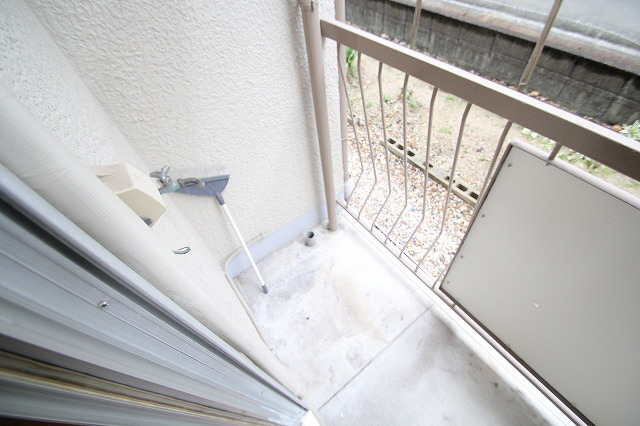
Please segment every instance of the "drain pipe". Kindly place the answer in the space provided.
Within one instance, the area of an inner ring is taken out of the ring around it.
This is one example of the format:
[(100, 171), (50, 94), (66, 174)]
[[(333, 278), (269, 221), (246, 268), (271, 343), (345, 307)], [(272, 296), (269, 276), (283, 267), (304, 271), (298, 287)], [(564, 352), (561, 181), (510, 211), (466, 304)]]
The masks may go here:
[[(342, 67), (338, 67), (338, 72), (345, 74), (342, 76), (338, 76), (338, 80), (340, 103), (340, 119), (341, 141), (342, 152), (343, 174), (343, 179), (345, 183), (350, 179), (350, 176), (348, 162), (348, 147), (347, 104), (345, 89), (340, 83), (341, 79), (346, 82), (346, 71)], [(342, 22), (346, 22), (345, 0), (335, 0), (335, 16), (337, 21)], [(340, 64), (346, 64), (346, 47), (343, 45), (338, 43), (337, 47), (338, 55), (338, 60)], [(347, 196), (347, 192), (345, 188), (345, 197)]]
[(299, 0), (302, 15), (310, 77), (318, 137), (325, 193), (329, 223), (329, 230), (335, 231), (337, 227), (336, 200), (333, 176), (328, 111), (324, 72), (323, 51), (319, 16), (316, 1), (312, 0)]

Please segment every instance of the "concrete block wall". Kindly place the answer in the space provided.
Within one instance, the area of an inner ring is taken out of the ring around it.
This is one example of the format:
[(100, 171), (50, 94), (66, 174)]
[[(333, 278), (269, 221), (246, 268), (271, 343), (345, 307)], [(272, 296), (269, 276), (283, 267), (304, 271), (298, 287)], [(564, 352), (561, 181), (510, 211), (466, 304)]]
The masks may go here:
[[(536, 90), (544, 97), (575, 113), (611, 124), (630, 123), (640, 118), (640, 77), (631, 73), (559, 50), (545, 47), (528, 86), (529, 91)], [(418, 50), (464, 69), (473, 71), (484, 77), (502, 82), (508, 85), (516, 85), (533, 49), (534, 43), (526, 40), (434, 13), (426, 10), (422, 10), (416, 46)], [(392, 39), (408, 42), (415, 8), (390, 0), (346, 0), (346, 16), (348, 21), (372, 33), (379, 35), (386, 34)]]

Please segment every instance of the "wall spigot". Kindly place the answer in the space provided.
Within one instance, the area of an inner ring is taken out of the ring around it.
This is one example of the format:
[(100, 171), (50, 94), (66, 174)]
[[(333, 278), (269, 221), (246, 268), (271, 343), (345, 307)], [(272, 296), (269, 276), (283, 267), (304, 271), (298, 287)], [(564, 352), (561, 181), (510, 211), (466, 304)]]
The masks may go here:
[(162, 186), (162, 187), (158, 189), (161, 194), (169, 193), (177, 191), (181, 187), (178, 183), (173, 181), (172, 179), (168, 174), (172, 167), (166, 165), (160, 169), (150, 173), (149, 176), (158, 179)]
[(157, 178), (164, 186), (168, 185), (172, 181), (171, 177), (168, 176), (168, 174), (171, 169), (170, 165), (166, 165), (160, 169), (150, 173), (149, 176), (155, 178)]

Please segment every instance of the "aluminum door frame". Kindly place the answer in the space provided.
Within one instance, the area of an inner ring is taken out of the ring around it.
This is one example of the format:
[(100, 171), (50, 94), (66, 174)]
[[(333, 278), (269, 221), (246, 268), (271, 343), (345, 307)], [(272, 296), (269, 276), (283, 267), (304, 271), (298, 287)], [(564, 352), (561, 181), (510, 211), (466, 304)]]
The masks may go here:
[[(245, 421), (297, 424), (307, 411), (295, 396), (156, 289), (89, 236), (0, 164), (0, 234), (0, 258), (2, 273), (0, 277), (0, 349), (12, 353), (124, 385), (240, 416)], [(32, 404), (34, 418), (38, 418), (38, 404)], [(47, 420), (78, 421), (61, 417)], [(13, 413), (28, 418), (30, 413)]]

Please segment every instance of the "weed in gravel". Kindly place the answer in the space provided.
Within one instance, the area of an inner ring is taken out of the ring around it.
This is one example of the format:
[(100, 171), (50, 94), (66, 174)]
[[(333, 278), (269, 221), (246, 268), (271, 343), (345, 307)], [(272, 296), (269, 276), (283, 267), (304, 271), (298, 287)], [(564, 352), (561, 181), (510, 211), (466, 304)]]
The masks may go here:
[[(577, 152), (567, 148), (562, 148), (557, 157), (571, 164), (576, 165), (592, 174), (597, 170), (601, 174), (607, 174), (606, 167), (590, 158)], [(531, 129), (524, 128), (521, 133), (527, 136), (539, 144), (545, 151), (550, 151), (556, 143), (556, 142), (550, 139), (530, 130)]]
[(590, 173), (596, 172), (594, 171), (599, 170), (605, 167), (600, 163), (588, 157), (570, 149), (566, 149), (566, 151), (562, 150), (558, 155), (558, 157), (567, 162), (571, 164), (578, 165)]
[(346, 54), (347, 73), (349, 76), (353, 78), (353, 77), (357, 76), (357, 71), (355, 62), (356, 60), (357, 55), (357, 51), (353, 48), (347, 47)]
[(409, 104), (410, 108), (415, 110), (420, 108), (422, 105), (415, 97), (413, 91), (414, 90), (409, 90), (408, 94), (407, 95), (407, 100)]
[(535, 132), (534, 132), (527, 128), (523, 128), (521, 132), (524, 135), (528, 136), (532, 139), (536, 141), (545, 151), (551, 151), (556, 142), (554, 141)]

